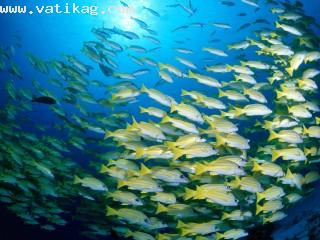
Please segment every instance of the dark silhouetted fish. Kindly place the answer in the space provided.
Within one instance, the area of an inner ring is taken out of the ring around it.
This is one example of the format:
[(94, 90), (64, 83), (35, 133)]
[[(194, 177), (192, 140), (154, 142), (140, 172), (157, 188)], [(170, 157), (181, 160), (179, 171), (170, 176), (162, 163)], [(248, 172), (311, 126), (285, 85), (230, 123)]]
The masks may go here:
[(223, 1), (221, 2), (223, 5), (230, 6), (235, 6), (235, 3), (230, 1)]
[(240, 31), (247, 28), (251, 26), (251, 23), (246, 23), (244, 24), (237, 29), (237, 31)]
[(110, 75), (111, 77), (114, 72), (112, 69), (102, 64), (99, 64), (100, 69), (103, 73), (104, 75), (108, 77), (109, 77)]
[(32, 102), (35, 102), (45, 104), (51, 105), (56, 104), (56, 100), (50, 97), (44, 96), (40, 96), (42, 97), (36, 97), (32, 99)]

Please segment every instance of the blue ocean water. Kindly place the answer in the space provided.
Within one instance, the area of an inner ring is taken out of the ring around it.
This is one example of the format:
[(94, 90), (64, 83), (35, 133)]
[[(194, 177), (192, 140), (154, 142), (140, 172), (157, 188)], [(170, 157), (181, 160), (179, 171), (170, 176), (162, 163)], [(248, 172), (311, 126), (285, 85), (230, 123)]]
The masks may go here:
[[(172, 49), (179, 47), (192, 49), (197, 53), (190, 55), (189, 60), (202, 67), (214, 64), (236, 63), (239, 52), (230, 52), (228, 60), (212, 57), (207, 53), (201, 51), (202, 47), (210, 46), (220, 49), (226, 49), (227, 45), (255, 36), (255, 31), (269, 27), (268, 23), (255, 24), (243, 30), (237, 31), (237, 29), (247, 23), (252, 23), (257, 19), (263, 19), (269, 21), (272, 28), (276, 18), (270, 13), (268, 5), (261, 1), (259, 10), (237, 0), (235, 6), (228, 7), (219, 1), (207, 1), (193, 0), (192, 4), (197, 10), (195, 14), (191, 16), (184, 10), (167, 6), (177, 2), (170, 0), (159, 1), (149, 0), (131, 0), (125, 1), (129, 6), (129, 10), (124, 7), (119, 0), (96, 1), (82, 0), (72, 2), (63, 0), (55, 1), (42, 0), (28, 1), (23, 0), (2, 2), (1, 5), (26, 5), (29, 10), (41, 5), (46, 6), (59, 3), (62, 12), (68, 2), (69, 6), (73, 3), (80, 5), (95, 5), (102, 9), (106, 9), (106, 14), (100, 14), (93, 16), (89, 14), (23, 14), (0, 14), (1, 32), (0, 42), (1, 46), (10, 46), (17, 43), (22, 46), (16, 48), (12, 61), (19, 65), (24, 78), (14, 81), (20, 87), (32, 88), (32, 80), (36, 79), (41, 85), (58, 98), (62, 94), (60, 89), (47, 83), (48, 76), (35, 71), (26, 58), (25, 53), (29, 52), (46, 61), (54, 59), (62, 59), (65, 54), (73, 55), (83, 62), (95, 67), (88, 77), (92, 80), (98, 80), (109, 85), (117, 83), (119, 79), (107, 77), (101, 72), (97, 65), (87, 58), (81, 51), (84, 41), (96, 40), (91, 29), (102, 27), (111, 28), (116, 27), (127, 31), (131, 31), (141, 36), (148, 35), (131, 17), (135, 17), (141, 19), (157, 32), (156, 38), (160, 40), (160, 45), (152, 43), (148, 39), (136, 40), (129, 40), (117, 35), (111, 39), (117, 42), (125, 48), (135, 43), (147, 49), (151, 49), (160, 46), (159, 50), (150, 52), (146, 55), (157, 62), (176, 63), (175, 58), (178, 54)], [(208, 88), (189, 79), (175, 79), (174, 84), (161, 84), (157, 89), (169, 94), (179, 101), (181, 89), (190, 90), (196, 89), (200, 90), (208, 95), (217, 94), (218, 90)], [(33, 105), (32, 111), (28, 115), (39, 125), (52, 126), (49, 131), (59, 136), (53, 126), (60, 119), (45, 105)], [(139, 114), (139, 106), (160, 106), (152, 102), (145, 96), (141, 96), (136, 104), (127, 105), (119, 109), (134, 115), (137, 120), (147, 120), (146, 116)], [(126, 51), (119, 54), (116, 59), (118, 65), (117, 72), (132, 72), (142, 68), (135, 64)], [(133, 81), (138, 86), (154, 87), (159, 81), (158, 70), (152, 69), (150, 74), (144, 75)], [(320, 0), (302, 0), (306, 14), (313, 17), (320, 23)], [(94, 86), (86, 86), (96, 99), (101, 99), (106, 96), (106, 92)], [(77, 161), (84, 166), (88, 165), (87, 155), (76, 150), (72, 155), (76, 155)], [(89, 104), (85, 106), (91, 111), (97, 111), (108, 114), (110, 110), (100, 106), (93, 106)], [(80, 239), (68, 235), (68, 231), (76, 231), (76, 226), (64, 231), (59, 232), (61, 239)], [(203, 23), (204, 27), (189, 27), (185, 30), (171, 31), (179, 26), (188, 25), (193, 23)], [(36, 239), (51, 239), (50, 234), (42, 238), (36, 237), (42, 234), (33, 227), (28, 233)], [(232, 30), (219, 29), (209, 24), (210, 23), (224, 23), (233, 26)], [(1, 85), (0, 92), (0, 107), (4, 104), (8, 94)], [(231, 74), (219, 75), (211, 74), (221, 81), (230, 81)], [(259, 58), (250, 51), (245, 53), (248, 59), (264, 61), (264, 57)], [(22, 228), (22, 224), (10, 215), (10, 222), (4, 222), (8, 227), (13, 223)], [(149, 7), (160, 13), (161, 17), (156, 17), (141, 7)], [(0, 78), (6, 80), (12, 78), (8, 72), (0, 72)], [(22, 121), (21, 125), (32, 131), (37, 131), (33, 126)], [(7, 235), (1, 238), (1, 231), (8, 232), (0, 226), (0, 240), (14, 239)], [(74, 110), (66, 105), (67, 111), (71, 116)], [(314, 28), (315, 32), (320, 36), (320, 28)], [(248, 14), (244, 17), (236, 16), (243, 12)], [(185, 66), (177, 64), (181, 69), (186, 70)], [(144, 54), (134, 53), (135, 57)], [(10, 214), (4, 210), (5, 216)]]

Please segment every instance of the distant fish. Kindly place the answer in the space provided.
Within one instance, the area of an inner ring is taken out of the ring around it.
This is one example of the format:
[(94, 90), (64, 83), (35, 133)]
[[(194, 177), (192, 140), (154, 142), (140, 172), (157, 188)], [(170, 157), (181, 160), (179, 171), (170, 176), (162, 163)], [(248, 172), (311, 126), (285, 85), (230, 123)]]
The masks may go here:
[(246, 4), (254, 7), (259, 8), (259, 5), (255, 2), (257, 1), (251, 0), (241, 0), (242, 2)]
[(184, 26), (180, 26), (172, 30), (172, 32), (175, 32), (179, 30), (185, 29), (189, 27), (188, 25), (182, 25)]
[(40, 103), (45, 104), (51, 105), (56, 104), (56, 100), (50, 97), (44, 96), (40, 96), (42, 97), (36, 97), (32, 99), (32, 102)]
[(149, 28), (148, 24), (145, 22), (137, 18), (131, 17), (131, 19), (135, 21), (141, 28)]
[(158, 50), (162, 48), (160, 47), (154, 47), (156, 48), (149, 49), (148, 52), (153, 52)]
[(252, 23), (255, 24), (262, 23), (266, 24), (270, 24), (270, 22), (264, 19), (258, 19), (254, 22)]
[(208, 42), (213, 43), (221, 42), (221, 40), (219, 39), (213, 39)]
[(191, 1), (189, 1), (189, 6), (186, 6), (179, 3), (177, 4), (167, 5), (167, 7), (181, 7), (185, 12), (189, 13), (189, 16), (191, 16), (196, 13), (197, 9), (193, 7)]
[(103, 73), (104, 75), (108, 77), (109, 77), (110, 75), (111, 77), (114, 72), (112, 69), (102, 64), (99, 64), (100, 69)]
[(144, 9), (148, 11), (153, 15), (159, 17), (160, 17), (160, 14), (154, 10), (150, 8), (143, 6), (143, 10)]
[(247, 16), (247, 13), (240, 13), (237, 15), (242, 17), (244, 16)]
[(237, 31), (240, 31), (245, 29), (251, 26), (251, 23), (246, 23), (244, 24), (237, 29)]
[(211, 36), (215, 35), (217, 31), (216, 30), (214, 31), (209, 35)]
[(129, 9), (129, 5), (126, 3), (122, 1), (120, 1), (121, 5), (125, 7), (128, 7)]
[(216, 27), (224, 29), (228, 29), (232, 28), (229, 24), (223, 23), (212, 23), (210, 24)]
[(235, 3), (231, 1), (221, 1), (221, 4), (228, 6), (235, 6)]

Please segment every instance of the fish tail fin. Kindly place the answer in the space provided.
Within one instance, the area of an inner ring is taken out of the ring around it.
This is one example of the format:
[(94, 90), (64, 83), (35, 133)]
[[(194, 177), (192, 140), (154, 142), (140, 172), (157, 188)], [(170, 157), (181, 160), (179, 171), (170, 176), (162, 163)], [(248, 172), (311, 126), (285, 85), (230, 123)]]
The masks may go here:
[[(257, 119), (254, 125), (254, 127), (259, 127), (264, 125), (258, 120)], [(265, 120), (265, 122), (266, 122), (266, 121)]]
[(188, 226), (183, 222), (180, 220), (179, 219), (176, 227), (179, 228), (183, 228)]
[(281, 24), (277, 21), (274, 23), (276, 24), (276, 28), (280, 28), (281, 26)]
[(184, 153), (183, 149), (176, 148), (175, 147), (172, 151), (174, 155), (173, 159), (174, 161), (178, 159), (182, 156), (184, 155)]
[(156, 236), (156, 240), (167, 240), (167, 239), (166, 235), (160, 233)]
[(128, 229), (126, 233), (125, 234), (126, 239), (127, 238), (132, 236), (133, 234), (133, 232), (132, 231)]
[(223, 137), (221, 135), (217, 134), (216, 134), (215, 138), (216, 136), (216, 145), (217, 147), (223, 145), (224, 145)]
[(272, 150), (272, 161), (275, 161), (281, 156), (280, 151), (276, 150)]
[(148, 89), (146, 88), (144, 84), (142, 84), (141, 88), (141, 92), (144, 93), (148, 91)]
[(264, 195), (262, 193), (258, 192), (256, 194), (256, 203), (259, 203), (264, 197)]
[(236, 81), (240, 81), (241, 80), (240, 76), (236, 75), (234, 76)]
[(206, 120), (207, 123), (210, 123), (211, 121), (210, 117), (206, 115), (203, 116), (204, 120)]
[(190, 78), (194, 78), (195, 76), (195, 75), (190, 69), (188, 72), (188, 77)]
[(303, 133), (304, 135), (308, 135), (308, 129), (304, 124), (303, 126)]
[(233, 107), (234, 111), (235, 111), (235, 115), (237, 116), (241, 116), (243, 114), (243, 110), (241, 108)]
[(226, 66), (227, 71), (229, 71), (229, 72), (233, 70), (232, 66), (228, 64)]
[(224, 212), (221, 219), (222, 221), (229, 218), (229, 214), (225, 212)]
[(176, 146), (175, 142), (173, 142), (167, 141), (169, 142), (165, 142), (165, 145), (170, 149), (176, 148), (174, 147)]
[(220, 233), (216, 233), (215, 238), (217, 240), (219, 240), (223, 238), (224, 236), (224, 235)]
[(253, 163), (253, 167), (252, 171), (255, 172), (260, 171), (260, 165), (258, 163), (254, 162)]
[(239, 176), (236, 176), (235, 179), (235, 183), (238, 187), (241, 183), (241, 180)]
[(140, 111), (140, 113), (146, 113), (147, 112), (146, 108), (142, 107), (139, 107)]
[(118, 183), (117, 187), (118, 189), (126, 185), (126, 181), (123, 180), (119, 180)]
[(114, 209), (108, 206), (107, 208), (107, 212), (106, 215), (109, 216), (113, 216), (117, 215), (117, 210)]
[(262, 210), (263, 212), (263, 209), (257, 202), (256, 205), (256, 215), (258, 215)]
[(111, 101), (115, 101), (118, 97), (114, 94), (112, 94), (111, 97)]
[(158, 203), (156, 214), (157, 214), (168, 211), (168, 208), (160, 203)]
[(181, 235), (184, 236), (185, 236), (189, 234), (189, 230), (187, 228), (183, 228), (182, 230), (181, 228)]
[(114, 160), (110, 160), (107, 164), (107, 166), (109, 166), (114, 164), (118, 161)]
[(271, 77), (267, 78), (267, 79), (270, 83), (272, 86), (275, 81), (275, 78)]
[(206, 191), (201, 188), (202, 187), (197, 186), (196, 189), (194, 199), (205, 199), (206, 197), (205, 198)]
[(268, 140), (269, 141), (276, 139), (278, 136), (279, 135), (275, 132), (271, 130), (270, 129), (270, 134)]
[(81, 183), (81, 179), (76, 175), (74, 177), (74, 184), (78, 184)]
[(108, 130), (106, 130), (105, 133), (104, 139), (108, 139), (108, 138), (112, 137), (112, 132)]
[(162, 123), (166, 123), (170, 122), (170, 118), (167, 114), (165, 117), (164, 116), (161, 122)]
[(158, 63), (158, 64), (160, 71), (164, 69), (165, 69), (165, 64), (161, 63)]
[(287, 170), (286, 176), (287, 176), (292, 179), (294, 178), (294, 176), (289, 167)]
[(100, 173), (106, 173), (109, 169), (106, 165), (102, 165), (100, 171)]
[(288, 113), (291, 113), (292, 110), (290, 106), (288, 105), (286, 105)]
[(193, 190), (188, 188), (185, 188), (185, 192), (184, 197), (185, 200), (188, 200), (194, 197), (196, 192), (196, 191)]
[(272, 127), (272, 123), (273, 125), (272, 121), (268, 121), (266, 120), (265, 119), (264, 124), (260, 125), (264, 128), (267, 129), (271, 129)]
[(196, 167), (196, 175), (200, 175), (205, 172), (207, 171), (206, 166), (206, 165), (199, 163)]
[(250, 95), (250, 89), (243, 87), (242, 86), (243, 92), (243, 94), (246, 95)]
[(132, 117), (132, 125), (131, 126), (135, 128), (138, 126), (138, 123), (134, 117), (133, 115)]
[(140, 174), (142, 176), (147, 175), (151, 173), (152, 173), (152, 171), (142, 163), (141, 165)]
[(127, 177), (129, 178), (139, 176), (140, 173), (134, 170), (128, 170), (127, 173)]
[(276, 89), (275, 92), (276, 90), (277, 99), (279, 99), (284, 96), (284, 93)]
[(221, 117), (225, 117), (228, 116), (228, 112), (220, 110), (220, 113)]
[(228, 187), (233, 188), (239, 188), (239, 184), (238, 184), (237, 180), (236, 180), (229, 182), (227, 185)]
[(262, 51), (256, 51), (256, 52), (259, 56), (265, 53)]
[(294, 68), (291, 66), (285, 69), (288, 73), (290, 76), (294, 76), (293, 75)]
[(188, 92), (186, 90), (182, 89), (181, 94), (181, 96), (187, 96), (188, 94)]
[(225, 94), (222, 90), (218, 89), (218, 97), (220, 98), (225, 96)]
[(303, 150), (304, 153), (307, 158), (309, 155), (312, 155), (312, 149), (309, 149), (305, 147)]
[(201, 95), (197, 97), (196, 102), (201, 104), (202, 103), (203, 103), (205, 99), (203, 95), (202, 97)]
[(170, 113), (172, 113), (176, 111), (177, 111), (177, 106), (172, 104), (171, 106)]
[(264, 225), (270, 221), (265, 217), (264, 216), (262, 220), (263, 224)]
[(141, 158), (144, 154), (145, 152), (143, 148), (141, 147), (137, 147), (136, 149), (135, 156), (136, 154), (136, 158)]

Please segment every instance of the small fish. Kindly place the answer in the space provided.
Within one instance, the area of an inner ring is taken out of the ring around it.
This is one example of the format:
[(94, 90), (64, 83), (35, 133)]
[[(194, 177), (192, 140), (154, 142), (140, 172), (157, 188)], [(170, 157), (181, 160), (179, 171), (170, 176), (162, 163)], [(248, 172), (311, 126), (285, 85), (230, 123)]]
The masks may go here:
[(270, 176), (273, 177), (280, 177), (284, 176), (284, 173), (281, 167), (278, 165), (274, 163), (267, 162), (263, 163), (260, 166), (258, 163), (254, 162), (252, 171), (255, 172), (260, 172), (264, 175)]
[(32, 102), (45, 104), (52, 105), (56, 104), (57, 103), (56, 100), (50, 97), (44, 96), (40, 96), (42, 97), (36, 97), (32, 99)]
[(231, 7), (231, 6), (235, 6), (235, 3), (231, 1), (221, 1), (221, 4)]
[(246, 236), (248, 236), (248, 234), (245, 230), (241, 229), (232, 229), (230, 230), (229, 230), (223, 233), (216, 233), (216, 240), (225, 239), (238, 239), (242, 238)]
[(157, 17), (161, 17), (159, 13), (156, 11), (150, 8), (143, 6), (143, 9), (147, 10), (149, 12), (153, 15)]
[(150, 219), (142, 212), (134, 209), (126, 208), (114, 209), (110, 207), (107, 207), (107, 210), (106, 215), (109, 216), (116, 216), (123, 220), (127, 221), (128, 223), (141, 225), (147, 227), (151, 225)]
[(284, 206), (281, 200), (270, 200), (272, 201), (268, 201), (261, 206), (258, 203), (256, 206), (256, 214), (257, 216), (260, 212), (267, 213), (272, 212), (272, 213), (277, 211), (278, 210), (282, 209)]
[(75, 176), (74, 180), (74, 184), (80, 184), (85, 187), (89, 188), (93, 190), (100, 191), (108, 191), (108, 189), (105, 185), (104, 183), (97, 179), (92, 177), (86, 177), (82, 179), (77, 176)]

